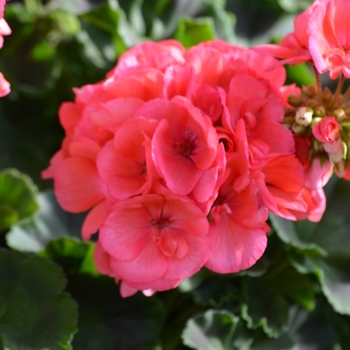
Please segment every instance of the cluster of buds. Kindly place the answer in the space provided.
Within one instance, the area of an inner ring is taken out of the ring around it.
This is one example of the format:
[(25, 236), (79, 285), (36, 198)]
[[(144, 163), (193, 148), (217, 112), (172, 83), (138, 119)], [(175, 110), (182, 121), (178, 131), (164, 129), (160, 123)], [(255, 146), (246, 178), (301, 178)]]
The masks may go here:
[(334, 94), (327, 88), (322, 91), (312, 84), (302, 87), (299, 94), (292, 94), (288, 96), (288, 105), (285, 109), (284, 125), (301, 139), (308, 142), (308, 154), (304, 162), (305, 167), (308, 166), (316, 159), (320, 161), (321, 166), (325, 165), (331, 169), (333, 168), (338, 176), (344, 177), (350, 159), (350, 155), (348, 151), (350, 147), (350, 103), (347, 101), (350, 94), (350, 89), (344, 94), (340, 93), (342, 82), (339, 82), (339, 86), (337, 90)]

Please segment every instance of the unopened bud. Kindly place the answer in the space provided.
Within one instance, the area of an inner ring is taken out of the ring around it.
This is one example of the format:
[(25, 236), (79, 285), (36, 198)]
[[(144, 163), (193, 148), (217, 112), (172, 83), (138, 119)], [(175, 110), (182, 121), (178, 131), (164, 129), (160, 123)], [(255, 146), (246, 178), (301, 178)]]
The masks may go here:
[(306, 105), (307, 103), (307, 106), (313, 109), (314, 109), (318, 106), (318, 102), (314, 99), (308, 99)]
[(300, 107), (297, 111), (295, 115), (295, 119), (296, 123), (303, 126), (307, 126), (311, 123), (313, 114), (313, 110), (311, 108), (307, 107)]
[(343, 148), (343, 159), (346, 159), (347, 157), (348, 152), (348, 148), (345, 142), (342, 142)]
[(315, 118), (314, 117), (311, 123), (311, 126), (313, 126), (322, 120), (322, 118), (318, 117)]
[(305, 95), (309, 97), (313, 97), (316, 96), (317, 92), (317, 87), (315, 85), (309, 84), (311, 85), (304, 86), (302, 87), (302, 91)]
[(326, 112), (324, 107), (323, 106), (319, 106), (315, 108), (314, 111), (314, 116), (319, 118), (323, 118), (321, 117), (325, 116)]
[(326, 87), (323, 92), (322, 95), (322, 101), (326, 104), (327, 104), (332, 101), (333, 96), (329, 88)]
[(288, 96), (288, 103), (294, 107), (298, 107), (302, 105), (304, 101), (301, 95), (293, 94), (292, 94)]
[(347, 116), (346, 115), (344, 110), (339, 108), (339, 109), (334, 110), (332, 114), (337, 120), (339, 122), (340, 122), (346, 119)]
[(295, 123), (292, 126), (292, 131), (296, 134), (303, 134), (306, 130), (305, 126)]

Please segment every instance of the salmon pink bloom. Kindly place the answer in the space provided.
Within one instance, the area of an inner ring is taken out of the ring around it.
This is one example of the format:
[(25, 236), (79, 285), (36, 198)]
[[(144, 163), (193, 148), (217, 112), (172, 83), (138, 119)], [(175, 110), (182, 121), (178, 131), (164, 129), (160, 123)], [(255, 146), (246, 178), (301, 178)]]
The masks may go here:
[(100, 230), (99, 240), (103, 248), (110, 256), (110, 265), (115, 274), (130, 286), (142, 285), (144, 289), (162, 290), (171, 288), (167, 281), (174, 281), (191, 276), (199, 270), (207, 260), (210, 248), (210, 244), (207, 237), (208, 229), (208, 222), (204, 214), (188, 198), (176, 196), (164, 196), (156, 194), (149, 194), (144, 196), (138, 196), (119, 203), (114, 206), (105, 220)]
[[(3, 36), (10, 35), (11, 33), (11, 29), (4, 18), (3, 19), (4, 13), (4, 9), (6, 2), (6, 0), (0, 0), (0, 49), (2, 48), (4, 40)], [(3, 97), (10, 93), (11, 89), (10, 88), (10, 83), (6, 80), (1, 72), (0, 73), (0, 97)]]
[[(188, 195), (195, 187), (206, 170), (210, 169), (217, 156), (218, 142), (218, 137), (210, 119), (206, 116), (203, 116), (197, 108), (193, 107), (189, 100), (181, 97), (176, 97), (170, 102), (168, 102), (168, 112), (165, 118), (161, 120), (155, 131), (152, 142), (153, 158), (156, 168), (165, 181), (169, 189), (174, 192), (179, 194)], [(201, 191), (209, 190), (204, 186)]]
[(11, 89), (10, 88), (10, 83), (6, 80), (1, 72), (0, 73), (0, 97), (3, 97), (10, 93)]
[(268, 212), (267, 208), (261, 205), (258, 194), (258, 189), (251, 180), (248, 168), (248, 163), (244, 156), (237, 154), (232, 154), (227, 163), (227, 170), (229, 174), (223, 185), (220, 187), (218, 196), (214, 203), (210, 213), (209, 237), (212, 243), (212, 248), (208, 260), (205, 265), (210, 270), (221, 273), (233, 273), (251, 267), (262, 255), (266, 247), (267, 241), (264, 227)]
[(166, 40), (155, 43), (156, 42), (145, 42), (131, 49), (123, 54), (120, 58), (117, 66), (114, 72), (117, 74), (129, 67), (138, 67), (155, 68), (164, 71), (169, 66), (175, 64), (182, 64), (186, 61), (183, 56), (185, 52), (184, 47), (178, 42), (174, 40)]
[(2, 48), (4, 40), (3, 36), (6, 36), (11, 34), (12, 32), (9, 26), (5, 20), (4, 18), (0, 18), (0, 48)]
[(311, 163), (305, 171), (305, 185), (309, 188), (313, 189), (317, 189), (321, 188), (325, 186), (329, 180), (332, 174), (332, 166), (328, 159), (324, 159), (323, 157), (318, 156), (311, 161)]
[(310, 34), (309, 39), (309, 49), (316, 68), (321, 73), (330, 72), (331, 79), (336, 79), (339, 73), (343, 73), (345, 77), (350, 78), (350, 47), (349, 32), (350, 28), (349, 21), (350, 11), (349, 2), (346, 0), (323, 0), (316, 2), (314, 11), (310, 17), (308, 25)]
[(328, 143), (333, 143), (335, 140), (339, 135), (340, 128), (339, 124), (334, 117), (325, 117), (315, 124), (312, 128), (312, 132), (314, 136), (318, 141)]
[(148, 120), (142, 117), (127, 120), (115, 133), (114, 140), (107, 143), (98, 155), (97, 165), (100, 179), (105, 185), (106, 191), (105, 195), (110, 198), (120, 200), (126, 199), (139, 194), (146, 193), (150, 188), (153, 180), (159, 177), (155, 170), (152, 159), (151, 148), (151, 139), (158, 122), (155, 120)]

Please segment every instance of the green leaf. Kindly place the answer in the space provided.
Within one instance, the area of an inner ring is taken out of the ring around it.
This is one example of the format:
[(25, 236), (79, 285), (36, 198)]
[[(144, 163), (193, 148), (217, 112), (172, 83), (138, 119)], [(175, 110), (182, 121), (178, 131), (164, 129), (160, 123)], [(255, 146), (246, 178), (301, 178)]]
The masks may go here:
[(279, 238), (284, 242), (302, 250), (307, 250), (316, 251), (322, 255), (327, 255), (323, 248), (315, 243), (313, 239), (311, 238), (316, 226), (308, 221), (303, 221), (304, 228), (301, 223), (299, 225), (299, 229), (298, 231), (295, 223), (270, 213), (269, 218)]
[(0, 280), (5, 282), (0, 290), (0, 333), (4, 346), (12, 350), (50, 349), (55, 350), (69, 350), (73, 335), (76, 331), (77, 311), (77, 305), (69, 295), (61, 292), (67, 283), (60, 267), (47, 259), (31, 255), (0, 249)]
[(0, 229), (7, 229), (13, 224), (16, 218), (19, 220), (27, 218), (33, 215), (38, 210), (37, 195), (37, 189), (36, 187), (29, 177), (21, 173), (14, 169), (8, 169), (0, 172), (0, 222)]
[(113, 279), (96, 273), (93, 260), (93, 250), (94, 244), (90, 242), (83, 242), (67, 237), (63, 237), (49, 243), (40, 254), (51, 259), (62, 266), (68, 280), (67, 290), (79, 304), (78, 332), (75, 336), (72, 345), (74, 350), (108, 350), (155, 349), (165, 318), (163, 307), (156, 297), (146, 297), (139, 293), (131, 297), (125, 298), (120, 297), (119, 287)]
[(296, 251), (290, 253), (291, 261), (293, 265), (299, 272), (304, 273), (312, 272), (316, 274), (320, 283), (323, 292), (334, 309), (336, 311), (342, 314), (350, 315), (350, 252), (349, 248), (350, 244), (350, 237), (349, 233), (350, 225), (350, 219), (348, 213), (348, 203), (350, 196), (350, 184), (344, 181), (332, 182), (330, 190), (328, 186), (328, 204), (326, 212), (319, 223), (312, 223), (306, 220), (293, 223), (272, 215), (270, 219), (279, 237), (285, 242), (297, 248)]
[(286, 84), (290, 84), (295, 83), (299, 86), (311, 84), (316, 84), (316, 80), (314, 75), (312, 71), (308, 65), (304, 64), (298, 64), (300, 65), (293, 66), (287, 65), (285, 66), (287, 75), (287, 80)]
[(299, 349), (317, 350), (324, 349), (336, 349), (336, 347), (332, 347), (338, 342), (338, 336), (336, 328), (336, 321), (333, 317), (337, 315), (333, 313), (330, 307), (324, 300), (320, 299), (317, 303), (316, 308), (311, 312), (301, 308), (295, 307), (291, 310), (290, 324), (288, 333), (293, 340), (299, 347)]
[(184, 344), (194, 349), (203, 350), (232, 350), (234, 341), (236, 336), (235, 331), (239, 321), (239, 318), (227, 311), (208, 310), (204, 314), (193, 317), (187, 322), (186, 327), (183, 332), (182, 337)]
[(288, 318), (289, 305), (283, 296), (271, 286), (270, 282), (261, 278), (255, 279), (247, 279), (246, 290), (246, 303), (242, 305), (242, 318), (246, 320), (249, 328), (255, 329), (261, 326), (265, 333), (270, 337), (278, 337), (282, 332), (286, 326)]
[(196, 45), (201, 42), (215, 39), (215, 34), (214, 23), (212, 18), (197, 18), (199, 19), (181, 18), (178, 24), (178, 27), (174, 36), (174, 38), (182, 43), (186, 48)]
[(37, 216), (24, 222), (13, 225), (7, 234), (6, 239), (8, 246), (14, 249), (25, 252), (39, 252), (52, 240), (64, 236), (71, 236), (80, 237), (80, 232), (85, 214), (70, 214), (61, 209), (51, 189), (39, 194), (38, 199), (40, 209)]
[(19, 217), (18, 212), (13, 209), (12, 208), (5, 205), (0, 205), (0, 232), (5, 230), (13, 225), (17, 222)]
[[(232, 303), (237, 306), (239, 304), (238, 297), (240, 293), (241, 287), (241, 279), (232, 277), (227, 279), (226, 276), (221, 276), (219, 275), (208, 278), (201, 283), (194, 291), (194, 296), (195, 300), (198, 304), (206, 306), (209, 305), (213, 307), (222, 307)], [(240, 310), (233, 310), (233, 312), (238, 311)]]
[(282, 335), (277, 338), (269, 338), (261, 340), (262, 339), (255, 339), (250, 350), (282, 350), (280, 349), (287, 350), (300, 350), (300, 349), (291, 338), (288, 334), (284, 333)]
[(83, 242), (78, 240), (74, 238), (67, 237), (63, 237), (57, 239), (50, 242), (39, 255), (55, 261), (56, 262), (61, 265), (68, 274), (75, 273), (87, 273), (95, 276), (99, 275), (96, 269), (93, 261), (93, 257), (94, 245), (92, 242)]
[(313, 3), (313, 0), (278, 0), (279, 5), (283, 8), (284, 11), (294, 13), (302, 12), (303, 11)]
[(329, 259), (319, 259), (314, 263), (318, 268), (316, 272), (321, 284), (322, 290), (325, 295), (335, 311), (341, 314), (350, 315), (350, 280), (349, 261), (344, 261)]
[(81, 0), (77, 1), (65, 0), (51, 0), (49, 3), (50, 7), (54, 7), (52, 8), (58, 7), (63, 10), (72, 13), (76, 14), (80, 14), (91, 11), (92, 10), (97, 7), (104, 5), (108, 1), (106, 0)]

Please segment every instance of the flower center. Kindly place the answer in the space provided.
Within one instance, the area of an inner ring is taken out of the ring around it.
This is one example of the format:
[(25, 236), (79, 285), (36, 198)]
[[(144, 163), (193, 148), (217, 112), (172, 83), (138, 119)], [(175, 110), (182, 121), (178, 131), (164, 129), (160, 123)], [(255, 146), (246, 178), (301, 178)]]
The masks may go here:
[(157, 219), (152, 219), (151, 221), (151, 225), (160, 231), (164, 228), (170, 224), (170, 220), (169, 219), (164, 217), (161, 217)]
[(187, 132), (181, 142), (177, 142), (174, 144), (174, 148), (178, 150), (180, 154), (186, 157), (189, 157), (195, 149), (197, 145), (198, 141), (196, 135), (192, 132)]

